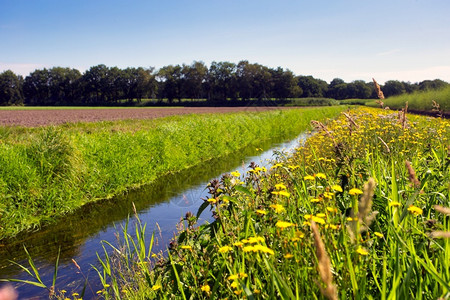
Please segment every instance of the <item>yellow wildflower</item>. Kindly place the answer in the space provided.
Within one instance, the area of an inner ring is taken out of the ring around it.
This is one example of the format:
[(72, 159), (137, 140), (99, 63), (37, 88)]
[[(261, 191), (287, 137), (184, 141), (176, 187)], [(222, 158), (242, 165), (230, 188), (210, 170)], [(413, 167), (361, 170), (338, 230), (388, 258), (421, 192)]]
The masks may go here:
[(288, 253), (284, 255), (284, 258), (289, 259), (294, 257), (295, 256), (289, 253)]
[(308, 175), (304, 177), (304, 180), (310, 180), (310, 181), (314, 180), (314, 177), (310, 175)]
[(339, 192), (343, 192), (343, 191), (341, 187), (342, 186), (337, 185), (334, 185), (333, 184), (332, 189)]
[(233, 281), (231, 284), (231, 287), (234, 288), (238, 288), (239, 287), (239, 283), (237, 281)]
[(227, 279), (230, 280), (235, 280), (239, 278), (239, 274), (234, 274), (230, 275)]
[(315, 173), (315, 177), (322, 179), (326, 179), (326, 175), (323, 173), (317, 173), (316, 175)]
[(303, 217), (307, 220), (308, 220), (312, 218), (312, 215), (308, 214)]
[(254, 246), (245, 246), (247, 247), (243, 247), (243, 251), (246, 252), (255, 252), (257, 251)]
[(274, 208), (276, 213), (280, 213), (285, 211), (285, 209), (282, 205), (278, 204), (273, 204), (269, 206), (273, 208)]
[(326, 207), (327, 211), (332, 212), (337, 212), (337, 209), (335, 208), (330, 207)]
[(389, 207), (397, 207), (401, 205), (402, 204), (396, 201), (393, 201), (389, 203)]
[(233, 176), (236, 177), (240, 177), (241, 176), (240, 172), (236, 170), (236, 171), (229, 173)]
[(267, 214), (267, 211), (259, 209), (256, 210), (256, 211), (258, 214), (265, 215)]
[(313, 215), (311, 219), (315, 222), (319, 224), (325, 224), (325, 220), (319, 217), (314, 216)]
[(355, 251), (359, 254), (365, 256), (367, 256), (369, 253), (367, 250), (361, 247), (360, 247)]
[(326, 214), (322, 213), (317, 213), (316, 216), (317, 217), (321, 218), (325, 218), (326, 216)]
[(156, 291), (162, 288), (162, 286), (160, 285), (156, 285), (158, 284), (152, 286), (152, 288), (153, 291)]
[(383, 238), (384, 236), (382, 233), (378, 232), (374, 232), (374, 235), (380, 238)]
[(248, 243), (252, 244), (260, 242), (264, 242), (266, 240), (263, 237), (257, 236), (256, 237), (252, 237), (248, 238)]
[(183, 249), (192, 249), (192, 247), (188, 245), (184, 245), (180, 247)]
[(210, 203), (214, 203), (213, 204), (217, 203), (217, 199), (213, 198), (210, 198), (206, 200)]
[(321, 198), (316, 198), (309, 200), (313, 203), (317, 203), (321, 201)]
[(201, 290), (207, 293), (210, 292), (210, 286), (208, 284), (204, 284), (206, 285), (201, 286)]
[(424, 211), (420, 208), (413, 205), (410, 205), (407, 210), (411, 213), (415, 215), (421, 215), (423, 212)]
[(231, 249), (232, 251), (232, 247), (228, 246), (224, 246), (220, 248), (219, 248), (218, 252), (221, 253), (226, 253), (230, 251)]
[(352, 188), (349, 192), (350, 195), (358, 195), (363, 193), (363, 191), (357, 188)]
[(259, 251), (273, 255), (274, 255), (274, 251), (271, 249), (265, 246), (261, 245), (260, 246), (259, 244), (254, 246), (254, 249), (258, 251), (259, 249)]
[(278, 183), (280, 184), (276, 184), (275, 187), (275, 188), (279, 190), (284, 189), (285, 191), (286, 187), (283, 183)]
[(246, 273), (242, 272), (240, 272), (239, 275), (240, 278), (247, 278), (248, 276)]
[(282, 228), (286, 228), (291, 227), (296, 225), (293, 223), (282, 221), (277, 221), (276, 226), (277, 227)]
[(239, 242), (232, 243), (234, 244), (232, 245), (239, 247), (243, 245), (243, 243), (239, 241)]

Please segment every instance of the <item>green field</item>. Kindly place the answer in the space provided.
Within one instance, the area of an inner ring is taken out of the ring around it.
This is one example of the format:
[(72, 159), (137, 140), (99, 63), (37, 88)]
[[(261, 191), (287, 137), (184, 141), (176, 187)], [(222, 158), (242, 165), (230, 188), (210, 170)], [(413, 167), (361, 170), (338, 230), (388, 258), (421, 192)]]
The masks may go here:
[[(392, 109), (400, 109), (405, 107), (406, 102), (408, 102), (408, 109), (412, 111), (419, 112), (437, 112), (432, 109), (437, 108), (433, 106), (433, 100), (438, 104), (441, 111), (448, 114), (450, 113), (450, 86), (441, 90), (435, 90), (429, 91), (417, 92), (410, 94), (405, 94), (397, 96), (390, 97), (383, 100), (385, 106), (387, 106)], [(379, 105), (374, 101), (366, 104), (366, 105), (374, 107), (379, 107)]]
[(132, 188), (149, 183), (166, 172), (176, 172), (212, 158), (224, 156), (251, 144), (277, 136), (294, 136), (307, 128), (311, 119), (323, 119), (334, 116), (345, 107), (330, 107), (328, 108), (277, 110), (258, 113), (209, 114), (178, 116), (149, 120), (134, 120), (107, 122), (69, 124), (38, 128), (0, 127), (0, 227), (0, 238), (11, 237), (21, 231), (37, 227), (79, 207), (88, 202), (111, 197)]
[[(125, 229), (117, 255), (103, 259), (99, 274), (104, 283), (104, 289), (97, 292), (107, 299), (227, 299), (238, 298), (261, 299), (401, 299), (448, 299), (450, 295), (450, 163), (450, 121), (412, 115), (402, 115), (379, 109), (357, 108), (328, 123), (314, 123), (318, 131), (291, 157), (278, 159), (269, 170), (255, 166), (245, 174), (233, 172), (221, 180), (220, 185), (210, 189), (210, 197), (199, 209), (197, 216), (187, 217), (176, 241), (171, 244), (168, 256), (152, 253), (153, 238), (146, 237), (143, 223), (138, 226), (138, 238), (133, 240)], [(196, 219), (203, 212), (208, 214), (211, 209), (216, 217), (214, 222), (197, 226)]]

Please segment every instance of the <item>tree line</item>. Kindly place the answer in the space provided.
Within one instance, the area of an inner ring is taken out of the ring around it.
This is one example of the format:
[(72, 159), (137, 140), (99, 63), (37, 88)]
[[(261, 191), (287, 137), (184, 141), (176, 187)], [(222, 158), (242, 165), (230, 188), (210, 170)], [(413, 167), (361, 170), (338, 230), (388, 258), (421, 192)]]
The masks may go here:
[[(277, 99), (301, 98), (310, 97), (331, 98), (339, 100), (355, 98), (362, 99), (377, 98), (372, 82), (358, 80), (348, 83), (338, 77), (329, 82), (310, 76), (296, 76), (291, 70), (280, 68), (270, 68), (259, 64), (242, 61), (236, 64), (229, 62), (212, 62), (209, 67), (200, 61), (195, 61), (191, 64), (173, 65), (165, 66), (159, 69), (142, 67), (121, 69), (117, 67), (108, 67), (102, 64), (91, 67), (82, 74), (78, 69), (58, 67), (37, 69), (24, 78), (9, 70), (0, 73), (0, 105), (113, 105), (147, 99), (166, 100), (170, 103), (180, 99), (205, 100), (211, 102), (228, 100)], [(423, 81), (419, 83), (402, 82), (395, 80), (388, 81), (381, 87), (386, 97), (422, 90), (437, 89), (447, 86), (447, 82), (437, 79)]]

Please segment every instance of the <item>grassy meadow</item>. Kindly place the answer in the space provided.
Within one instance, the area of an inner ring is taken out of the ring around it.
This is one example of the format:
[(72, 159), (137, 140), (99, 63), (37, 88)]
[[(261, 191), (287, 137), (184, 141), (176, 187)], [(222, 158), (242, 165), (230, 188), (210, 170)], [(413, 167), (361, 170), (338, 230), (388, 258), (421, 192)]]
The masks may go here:
[[(400, 109), (404, 107), (408, 102), (408, 110), (416, 112), (432, 112), (437, 115), (439, 112), (443, 113), (450, 114), (450, 87), (448, 87), (443, 89), (439, 90), (424, 91), (416, 92), (409, 94), (404, 94), (397, 96), (393, 96), (386, 99), (383, 99), (384, 105), (392, 109)], [(366, 105), (374, 107), (380, 107), (374, 100), (373, 102), (366, 103)]]
[[(269, 169), (253, 165), (245, 175), (233, 172), (208, 184), (209, 197), (196, 213), (186, 215), (178, 236), (170, 245), (168, 254), (152, 253), (152, 245), (159, 234), (146, 236), (144, 224), (136, 221), (137, 238), (133, 239), (125, 227), (120, 244), (114, 247), (114, 255), (102, 259), (98, 271), (105, 287), (97, 293), (107, 299), (232, 299), (237, 298), (260, 299), (448, 299), (450, 295), (450, 121), (442, 119), (395, 113), (385, 110), (359, 107), (350, 111), (329, 122), (312, 122), (317, 132), (291, 157), (280, 155)], [(214, 222), (198, 226), (196, 222), (199, 215), (213, 212)]]
[(111, 197), (132, 188), (149, 183), (166, 172), (174, 172), (213, 158), (223, 156), (251, 144), (276, 136), (293, 136), (304, 130), (312, 119), (325, 119), (337, 115), (345, 107), (329, 107), (327, 108), (278, 110), (257, 113), (247, 113), (209, 114), (178, 116), (151, 120), (129, 120), (123, 121), (69, 124), (35, 128), (9, 127), (0, 127), (0, 239), (11, 237), (24, 230), (38, 228), (42, 223), (50, 222), (68, 212), (72, 211), (88, 202)]

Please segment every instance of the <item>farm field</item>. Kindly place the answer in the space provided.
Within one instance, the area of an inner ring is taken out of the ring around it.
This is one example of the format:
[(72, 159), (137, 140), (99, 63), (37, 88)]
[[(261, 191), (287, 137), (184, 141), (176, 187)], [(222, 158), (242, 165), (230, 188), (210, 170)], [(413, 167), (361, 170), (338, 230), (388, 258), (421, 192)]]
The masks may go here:
[[(450, 169), (450, 121), (442, 119), (395, 113), (381, 109), (357, 108), (330, 122), (313, 122), (317, 132), (292, 156), (279, 158), (267, 169), (255, 165), (245, 174), (233, 172), (208, 185), (210, 195), (196, 213), (187, 216), (177, 238), (170, 246), (167, 256), (162, 253), (152, 253), (153, 237), (145, 236), (145, 227), (136, 215), (137, 238), (133, 238), (125, 229), (121, 236), (118, 255), (104, 259), (99, 274), (104, 283), (104, 289), (97, 292), (107, 298), (120, 298), (125, 299), (148, 298), (214, 299), (218, 298), (299, 299), (307, 295), (332, 299), (409, 299), (447, 299), (450, 295)], [(216, 219), (210, 224), (196, 225), (197, 217), (211, 211)]]
[[(224, 156), (253, 143), (276, 136), (295, 136), (306, 128), (312, 119), (323, 119), (335, 116), (346, 107), (329, 107), (325, 108), (291, 109), (258, 111), (256, 107), (244, 112), (207, 114), (194, 114), (146, 120), (133, 120), (89, 122), (30, 128), (18, 126), (0, 126), (0, 162), (2, 166), (0, 170), (0, 239), (13, 236), (24, 230), (37, 228), (43, 223), (47, 223), (89, 202), (107, 198), (151, 182), (160, 176), (169, 172), (175, 172), (214, 158)], [(30, 111), (38, 113), (47, 111)]]
[(172, 107), (164, 108), (94, 108), (84, 107), (80, 108), (74, 107), (29, 107), (23, 108), (17, 107), (11, 108), (8, 107), (0, 109), (0, 126), (19, 126), (30, 127), (52, 125), (58, 125), (68, 123), (87, 122), (110, 121), (130, 119), (152, 119), (170, 116), (192, 114), (219, 113), (228, 113), (245, 111), (253, 113), (273, 110), (286, 109), (281, 107), (182, 107), (176, 108)]

